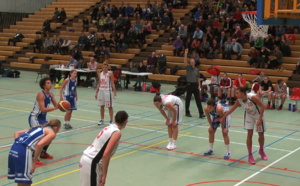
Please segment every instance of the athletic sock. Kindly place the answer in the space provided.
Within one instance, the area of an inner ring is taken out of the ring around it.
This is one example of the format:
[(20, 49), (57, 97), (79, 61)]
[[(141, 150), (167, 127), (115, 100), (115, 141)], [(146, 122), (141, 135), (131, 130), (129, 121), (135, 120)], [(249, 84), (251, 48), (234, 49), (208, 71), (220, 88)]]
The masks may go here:
[(260, 149), (258, 150), (263, 151), (264, 147), (263, 143), (261, 146), (260, 144)]
[(268, 101), (268, 105), (270, 105), (270, 101)]
[(252, 146), (248, 146), (247, 149), (248, 147), (248, 154), (251, 155), (252, 155)]
[(229, 149), (229, 144), (227, 145), (225, 145), (226, 151), (227, 153), (230, 152)]
[(209, 146), (210, 150), (213, 150), (213, 143), (209, 143)]

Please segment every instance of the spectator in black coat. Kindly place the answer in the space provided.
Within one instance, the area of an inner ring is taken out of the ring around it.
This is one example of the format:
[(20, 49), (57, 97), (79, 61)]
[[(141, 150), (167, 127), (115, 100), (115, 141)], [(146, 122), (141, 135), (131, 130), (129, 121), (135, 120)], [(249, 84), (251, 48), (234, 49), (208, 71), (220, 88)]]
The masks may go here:
[(36, 38), (34, 42), (33, 49), (33, 51), (35, 54), (37, 49), (40, 54), (43, 44), (43, 42), (39, 35), (36, 35)]
[(19, 29), (14, 37), (9, 39), (8, 42), (8, 47), (10, 44), (10, 42), (13, 42), (14, 46), (16, 46), (16, 42), (21, 42), (24, 37), (25, 39), (25, 36), (21, 33), (20, 33)]

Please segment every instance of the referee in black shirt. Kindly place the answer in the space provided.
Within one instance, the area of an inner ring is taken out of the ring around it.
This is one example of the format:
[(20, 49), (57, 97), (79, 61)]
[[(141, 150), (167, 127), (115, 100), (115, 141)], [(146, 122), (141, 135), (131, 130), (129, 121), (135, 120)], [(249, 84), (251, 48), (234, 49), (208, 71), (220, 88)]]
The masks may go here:
[(187, 85), (186, 91), (187, 91), (185, 103), (185, 108), (186, 116), (188, 117), (192, 117), (189, 110), (192, 93), (194, 95), (196, 102), (199, 114), (199, 118), (203, 118), (205, 117), (201, 103), (200, 98), (200, 93), (199, 93), (201, 85), (201, 80), (199, 70), (196, 66), (195, 68), (195, 60), (191, 58), (189, 62), (187, 62), (187, 58), (188, 50), (187, 48), (185, 51), (184, 63), (186, 67)]

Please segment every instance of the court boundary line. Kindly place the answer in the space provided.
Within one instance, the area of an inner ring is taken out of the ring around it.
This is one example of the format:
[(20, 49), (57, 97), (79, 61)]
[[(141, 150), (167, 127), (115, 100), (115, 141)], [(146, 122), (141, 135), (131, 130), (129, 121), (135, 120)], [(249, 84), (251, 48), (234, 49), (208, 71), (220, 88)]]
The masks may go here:
[(298, 148), (283, 156), (270, 164), (260, 170), (246, 178), (233, 186), (238, 186), (245, 182), (246, 181), (252, 178), (262, 172), (270, 167), (276, 163), (280, 161), (285, 158), (294, 153), (300, 149), (300, 147), (298, 147)]

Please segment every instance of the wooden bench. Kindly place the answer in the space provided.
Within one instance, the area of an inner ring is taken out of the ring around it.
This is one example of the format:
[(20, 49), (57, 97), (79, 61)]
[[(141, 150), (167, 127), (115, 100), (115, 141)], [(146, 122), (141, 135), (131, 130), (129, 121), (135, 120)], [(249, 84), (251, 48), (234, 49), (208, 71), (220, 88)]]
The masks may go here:
[(0, 46), (0, 50), (7, 51), (16, 51), (20, 52), (22, 49), (22, 47), (16, 46)]
[(30, 69), (39, 70), (41, 66), (41, 64), (31, 64), (19, 62), (10, 62), (10, 67), (24, 69)]
[[(17, 42), (16, 45), (18, 47), (28, 47), (28, 43), (24, 42)], [(7, 43), (9, 42), (5, 41), (0, 41), (0, 46), (7, 46)]]
[(15, 53), (15, 51), (1, 51), (0, 49), (0, 55), (3, 56), (13, 56)]
[(180, 77), (176, 75), (170, 75), (154, 74), (150, 74), (149, 76), (148, 74), (148, 79), (151, 80), (165, 81), (168, 82), (177, 82), (177, 79)]
[(51, 54), (35, 53), (28, 52), (24, 55), (27, 57), (35, 56), (39, 58), (44, 59), (47, 57), (52, 57), (52, 59), (63, 60), (69, 60), (69, 55), (63, 55)]
[(113, 58), (109, 58), (108, 61), (109, 64), (113, 64), (126, 65), (128, 61), (128, 59), (121, 59)]
[(8, 56), (0, 56), (0, 60), (5, 61), (6, 61), (7, 57)]

